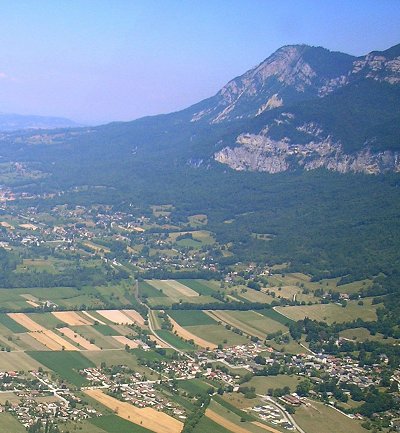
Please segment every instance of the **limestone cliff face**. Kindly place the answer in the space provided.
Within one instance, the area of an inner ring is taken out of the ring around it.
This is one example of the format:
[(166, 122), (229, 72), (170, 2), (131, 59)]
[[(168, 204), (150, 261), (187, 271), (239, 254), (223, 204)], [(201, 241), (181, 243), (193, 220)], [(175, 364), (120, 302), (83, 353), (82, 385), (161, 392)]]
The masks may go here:
[(268, 136), (268, 131), (258, 134), (242, 134), (237, 137), (236, 145), (223, 148), (214, 155), (215, 160), (236, 170), (244, 170), (276, 173), (301, 168), (305, 170), (311, 170), (319, 168), (324, 168), (342, 173), (353, 172), (369, 174), (376, 174), (391, 171), (400, 172), (400, 153), (392, 151), (374, 152), (368, 146), (358, 152), (351, 154), (345, 153), (340, 142), (334, 142), (330, 136), (324, 136), (323, 132), (316, 124), (303, 125), (303, 129), (310, 131), (314, 129), (314, 137), (308, 143), (298, 144), (292, 142), (287, 138), (280, 140), (275, 140)]

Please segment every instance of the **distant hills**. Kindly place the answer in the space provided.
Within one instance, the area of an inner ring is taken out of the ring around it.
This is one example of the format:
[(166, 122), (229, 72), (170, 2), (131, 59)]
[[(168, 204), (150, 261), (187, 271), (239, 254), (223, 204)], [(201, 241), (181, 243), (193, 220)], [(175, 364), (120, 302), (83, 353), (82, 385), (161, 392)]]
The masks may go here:
[(9, 114), (0, 113), (0, 131), (12, 131), (30, 129), (44, 129), (67, 128), (79, 127), (81, 125), (71, 120), (64, 118), (58, 117), (29, 115)]

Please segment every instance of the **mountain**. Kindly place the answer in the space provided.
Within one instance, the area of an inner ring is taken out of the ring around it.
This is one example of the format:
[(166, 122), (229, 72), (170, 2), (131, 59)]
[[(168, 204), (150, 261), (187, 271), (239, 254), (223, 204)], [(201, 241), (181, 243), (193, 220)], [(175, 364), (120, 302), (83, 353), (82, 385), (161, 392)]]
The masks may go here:
[[(354, 172), (375, 174), (400, 170), (400, 44), (383, 51), (374, 51), (364, 56), (357, 57), (306, 45), (294, 45), (282, 47), (257, 66), (229, 82), (216, 95), (179, 112), (140, 119), (132, 122), (118, 122), (93, 128), (83, 128), (52, 134), (50, 130), (43, 134), (4, 134), (0, 139), (1, 154), (52, 162), (46, 169), (54, 174), (61, 154), (64, 166), (71, 159), (71, 174), (79, 154), (79, 165), (90, 161), (91, 166), (80, 171), (79, 177), (92, 171), (94, 165), (112, 160), (116, 166), (123, 166), (119, 172), (127, 177), (137, 164), (162, 165), (166, 171), (173, 166), (209, 167), (215, 169), (228, 166), (237, 171), (258, 171), (272, 173), (323, 168), (343, 173)], [(103, 175), (108, 171), (98, 170), (97, 176)]]
[(15, 114), (8, 114), (0, 113), (0, 131), (12, 131), (28, 129), (45, 129), (66, 128), (70, 128), (79, 127), (79, 124), (71, 120), (65, 118), (46, 116), (23, 115)]

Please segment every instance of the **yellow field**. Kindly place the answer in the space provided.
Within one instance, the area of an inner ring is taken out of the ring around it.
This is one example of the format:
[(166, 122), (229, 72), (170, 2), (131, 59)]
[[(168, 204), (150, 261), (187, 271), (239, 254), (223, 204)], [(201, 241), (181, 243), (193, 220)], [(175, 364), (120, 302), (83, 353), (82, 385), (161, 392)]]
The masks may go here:
[(96, 389), (92, 390), (85, 390), (84, 392), (90, 397), (95, 399), (105, 406), (114, 411), (120, 417), (157, 433), (180, 433), (183, 428), (183, 423), (166, 414), (151, 408), (138, 408), (128, 403), (120, 401), (112, 397), (105, 394), (100, 389)]
[(146, 280), (147, 283), (151, 285), (157, 289), (161, 289), (166, 296), (171, 298), (175, 300), (179, 300), (182, 296), (187, 297), (198, 297), (199, 295), (197, 292), (190, 288), (175, 280)]
[(243, 428), (239, 426), (220, 415), (210, 409), (207, 409), (205, 413), (206, 416), (213, 421), (234, 433), (249, 433), (249, 431), (245, 428)]
[(98, 315), (99, 314), (105, 318), (116, 324), (135, 324), (135, 321), (133, 320), (122, 312), (123, 311), (117, 310), (97, 310)]
[(30, 300), (26, 300), (26, 302), (30, 305), (34, 307), (38, 307), (40, 306), (39, 304), (35, 302)]
[(29, 335), (42, 344), (51, 350), (62, 350), (63, 346), (65, 350), (78, 350), (77, 348), (67, 341), (63, 339), (52, 331), (47, 329), (35, 322), (24, 313), (8, 313), (8, 316), (29, 330), (30, 330)]
[(34, 332), (35, 331), (41, 331), (46, 329), (40, 325), (32, 320), (26, 314), (22, 313), (8, 313), (8, 316), (30, 331)]
[(101, 350), (99, 347), (94, 344), (92, 344), (86, 339), (79, 335), (69, 328), (67, 327), (63, 327), (65, 328), (60, 328), (59, 331), (63, 333), (65, 336), (69, 338), (76, 343), (81, 347), (87, 350)]
[(135, 321), (138, 325), (143, 326), (144, 326), (144, 320), (143, 318), (137, 311), (133, 310), (122, 310), (123, 313), (127, 316)]
[(181, 326), (173, 319), (169, 316), (170, 321), (173, 326), (173, 331), (176, 331), (178, 336), (179, 335), (186, 340), (193, 340), (195, 344), (203, 348), (208, 348), (213, 349), (217, 348), (217, 345), (213, 343), (207, 341), (193, 334)]
[(85, 319), (75, 312), (71, 311), (64, 311), (62, 312), (52, 312), (53, 315), (60, 320), (71, 326), (91, 325), (94, 323), (90, 321)]
[(129, 348), (133, 349), (138, 347), (138, 343), (124, 336), (114, 336), (112, 337), (126, 347), (127, 344)]
[(253, 421), (252, 424), (263, 429), (273, 433), (282, 433), (278, 430), (274, 429), (274, 428), (257, 421)]
[(86, 311), (82, 311), (83, 314), (93, 321), (93, 324), (96, 320), (99, 324), (103, 325), (106, 325), (106, 323), (95, 317), (88, 312)]

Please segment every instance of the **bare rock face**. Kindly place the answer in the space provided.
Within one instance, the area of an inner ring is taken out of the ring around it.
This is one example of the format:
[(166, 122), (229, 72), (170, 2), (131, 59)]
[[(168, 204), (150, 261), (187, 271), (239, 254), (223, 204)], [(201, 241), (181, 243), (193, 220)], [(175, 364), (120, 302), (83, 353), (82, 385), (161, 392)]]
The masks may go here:
[(297, 144), (292, 142), (287, 138), (278, 141), (270, 138), (267, 131), (257, 134), (242, 134), (237, 137), (236, 146), (226, 147), (213, 155), (215, 160), (230, 167), (235, 170), (244, 170), (277, 173), (298, 168), (309, 170), (324, 168), (342, 173), (353, 172), (369, 174), (376, 174), (388, 171), (400, 172), (400, 153), (391, 151), (374, 152), (368, 147), (353, 154), (345, 154), (340, 142), (334, 142), (330, 136), (326, 136), (321, 128), (314, 124), (305, 124), (298, 128), (313, 135), (313, 139), (305, 144)]

